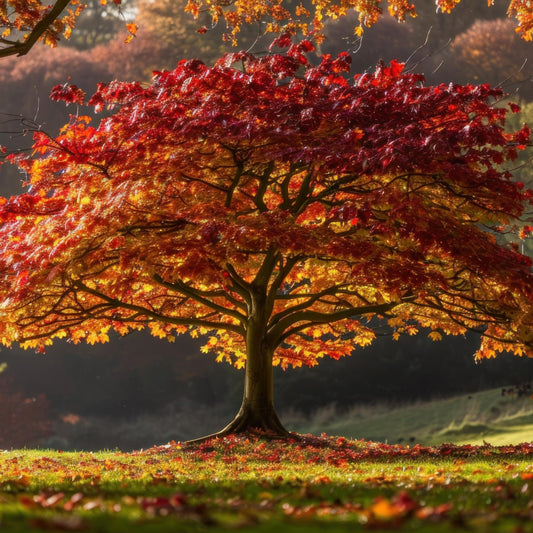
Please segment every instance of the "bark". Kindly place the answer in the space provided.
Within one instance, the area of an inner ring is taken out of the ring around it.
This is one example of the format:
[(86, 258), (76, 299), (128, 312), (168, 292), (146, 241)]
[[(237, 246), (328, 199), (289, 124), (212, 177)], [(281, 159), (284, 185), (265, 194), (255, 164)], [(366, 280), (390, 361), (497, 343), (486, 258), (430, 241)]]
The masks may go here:
[(277, 260), (277, 254), (273, 252), (268, 254), (254, 281), (251, 285), (249, 314), (246, 326), (246, 347), (247, 355), (246, 359), (244, 391), (241, 407), (234, 419), (223, 429), (218, 433), (189, 442), (194, 443), (216, 437), (239, 433), (253, 433), (271, 437), (285, 438), (290, 435), (279, 419), (274, 406), (273, 367), (272, 363), (274, 350), (273, 341), (268, 341), (267, 326), (272, 310), (272, 304), (267, 297), (269, 280)]
[(225, 433), (263, 432), (273, 436), (287, 436), (288, 432), (281, 423), (274, 407), (273, 384), (272, 351), (259, 346), (253, 346), (248, 349), (245, 377), (243, 400), (239, 411), (232, 422), (221, 431)]
[(240, 409), (233, 420), (222, 430), (214, 434), (190, 441), (188, 443), (197, 443), (211, 438), (222, 437), (229, 434), (248, 433), (260, 434), (265, 436), (285, 438), (291, 435), (283, 426), (276, 412), (274, 405), (273, 366), (272, 367), (273, 350), (267, 343), (263, 334), (264, 329), (259, 321), (259, 327), (255, 328), (253, 322), (249, 326), (247, 332), (247, 358), (245, 370), (245, 378), (243, 398)]

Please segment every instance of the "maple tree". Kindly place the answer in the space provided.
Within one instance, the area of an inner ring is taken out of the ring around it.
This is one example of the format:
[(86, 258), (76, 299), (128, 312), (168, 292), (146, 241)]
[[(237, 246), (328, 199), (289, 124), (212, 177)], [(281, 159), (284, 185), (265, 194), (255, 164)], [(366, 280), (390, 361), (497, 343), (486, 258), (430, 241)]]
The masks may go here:
[[(530, 130), (526, 126), (511, 134), (504, 130), (505, 110), (493, 104), (503, 93), (488, 86), (424, 86), (422, 76), (404, 73), (397, 61), (348, 81), (349, 55), (324, 56), (319, 66), (311, 66), (305, 54), (313, 49), (309, 40), (293, 45), (285, 34), (273, 43), (288, 52), (257, 57), (245, 52), (224, 55), (212, 68), (197, 60), (180, 62), (175, 70), (155, 73), (151, 86), (117, 82), (102, 84), (88, 102), (97, 111), (114, 111), (94, 127), (90, 118), (76, 114), (55, 139), (41, 131), (35, 134), (34, 155), (10, 157), (28, 174), (28, 192), (2, 201), (0, 209), (0, 341), (40, 350), (57, 338), (94, 343), (107, 341), (112, 330), (123, 335), (142, 328), (170, 341), (179, 333), (208, 336), (203, 350), (245, 371), (243, 403), (238, 415), (222, 432), (238, 432), (254, 428), (286, 435), (273, 404), (273, 366), (314, 366), (325, 356), (337, 359), (371, 343), (385, 320), (395, 337), (427, 328), (433, 340), (474, 330), (482, 336), (477, 357), (490, 357), (503, 350), (532, 356), (533, 325), (531, 260), (496, 240), (495, 233), (521, 216), (533, 193), (511, 179), (503, 164), (528, 145)], [(54, 87), (52, 98), (81, 105), (85, 94), (73, 84)]]
[[(10, 152), (32, 149), (32, 131), (43, 127), (56, 132), (68, 119), (68, 111), (62, 103), (52, 101), (47, 97), (54, 86), (72, 76), (81, 87), (93, 90), (98, 81), (108, 81), (113, 79), (105, 63), (96, 61), (91, 54), (67, 47), (59, 47), (51, 53), (45, 46), (39, 46), (31, 53), (22, 57), (11, 56), (3, 59), (0, 73), (0, 146), (6, 145)], [(1, 169), (0, 182), (0, 195), (10, 195), (20, 192), (21, 177), (15, 167), (6, 166)]]

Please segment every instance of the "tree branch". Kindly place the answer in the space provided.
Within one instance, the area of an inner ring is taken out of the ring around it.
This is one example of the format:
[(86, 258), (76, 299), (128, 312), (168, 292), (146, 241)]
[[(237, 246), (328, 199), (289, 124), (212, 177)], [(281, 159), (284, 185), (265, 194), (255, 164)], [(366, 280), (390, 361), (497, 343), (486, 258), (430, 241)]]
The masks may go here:
[(228, 315), (238, 320), (243, 325), (246, 317), (237, 311), (235, 311), (226, 308), (213, 302), (204, 296), (201, 291), (199, 291), (187, 285), (181, 281), (173, 282), (167, 282), (162, 279), (160, 275), (154, 273), (153, 279), (160, 285), (166, 288), (180, 293), (191, 298), (197, 302), (210, 308), (219, 313)]
[(281, 287), (285, 279), (290, 272), (293, 268), (301, 259), (300, 257), (289, 257), (286, 261), (285, 265), (282, 264), (283, 258), (280, 259), (281, 265), (279, 271), (277, 275), (273, 281), (269, 289), (267, 296), (267, 307), (269, 315), (272, 311), (276, 300), (278, 295), (278, 291)]
[(76, 288), (101, 299), (110, 304), (110, 307), (120, 308), (136, 312), (158, 321), (170, 324), (190, 326), (195, 326), (204, 327), (208, 329), (220, 329), (234, 332), (243, 336), (244, 332), (242, 327), (233, 324), (229, 324), (221, 322), (210, 321), (191, 317), (174, 317), (160, 314), (156, 312), (134, 304), (130, 304), (111, 297), (87, 286), (79, 280), (74, 283)]
[[(277, 346), (290, 336), (309, 327), (314, 324), (321, 324), (328, 323), (368, 314), (383, 314), (397, 306), (412, 300), (417, 296), (406, 296), (399, 302), (395, 302), (380, 304), (357, 307), (351, 307), (329, 313), (315, 311), (303, 310), (286, 317), (270, 330), (269, 335), (273, 341), (273, 345)], [(305, 323), (290, 328), (292, 324), (300, 323), (300, 321)]]
[(273, 316), (271, 322), (274, 328), (281, 321), (292, 314), (307, 309), (321, 298), (327, 295), (335, 294), (338, 290), (338, 286), (332, 286), (317, 293), (311, 294), (294, 295), (294, 298), (298, 298), (302, 299), (306, 297), (306, 301), (288, 308), (280, 312)]
[(0, 57), (5, 57), (13, 55), (23, 56), (28, 53), (33, 46), (47, 29), (48, 30), (52, 24), (60, 15), (70, 2), (70, 0), (57, 0), (52, 8), (36, 25), (23, 42), (18, 42), (6, 48), (0, 50)]

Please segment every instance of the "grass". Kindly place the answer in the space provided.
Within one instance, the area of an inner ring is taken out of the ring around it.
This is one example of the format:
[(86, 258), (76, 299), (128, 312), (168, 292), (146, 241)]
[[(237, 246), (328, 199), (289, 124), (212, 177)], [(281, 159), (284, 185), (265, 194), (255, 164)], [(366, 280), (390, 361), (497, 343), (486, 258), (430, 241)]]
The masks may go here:
[(64, 452), (45, 450), (15, 450), (0, 452), (0, 532), (84, 531), (98, 533), (146, 532), (221, 533), (236, 529), (245, 532), (312, 533), (326, 530), (332, 533), (400, 530), (433, 533), (457, 531), (499, 533), (533, 533), (533, 444), (517, 444), (533, 440), (533, 400), (502, 396), (500, 389), (471, 395), (412, 405), (359, 407), (340, 414), (331, 406), (308, 419), (286, 412), (285, 425), (301, 432), (318, 432), (362, 438), (367, 440), (308, 436), (302, 441), (282, 442), (254, 437), (216, 440), (192, 447), (174, 443), (135, 452)]
[(533, 400), (528, 397), (501, 396), (501, 388), (487, 391), (427, 402), (402, 405), (380, 405), (356, 407), (346, 412), (338, 412), (330, 406), (308, 418), (288, 413), (285, 419), (287, 426), (304, 433), (316, 433), (325, 432), (332, 435), (343, 435), (349, 438), (364, 438), (368, 440), (392, 443), (435, 445), (445, 442), (459, 444), (482, 444), (487, 441), (495, 445), (515, 444), (533, 440)]
[(0, 530), (11, 532), (65, 531), (166, 533), (171, 531), (216, 533), (235, 529), (257, 532), (351, 532), (398, 530), (436, 533), (461, 530), (468, 531), (518, 533), (532, 531), (533, 505), (533, 445), (501, 448), (492, 447), (452, 446), (430, 447), (389, 445), (334, 438), (307, 437), (304, 441), (285, 442), (235, 437), (208, 442), (194, 447), (184, 447), (174, 443), (137, 452), (61, 453), (56, 451), (28, 450), (7, 451), (0, 454)]

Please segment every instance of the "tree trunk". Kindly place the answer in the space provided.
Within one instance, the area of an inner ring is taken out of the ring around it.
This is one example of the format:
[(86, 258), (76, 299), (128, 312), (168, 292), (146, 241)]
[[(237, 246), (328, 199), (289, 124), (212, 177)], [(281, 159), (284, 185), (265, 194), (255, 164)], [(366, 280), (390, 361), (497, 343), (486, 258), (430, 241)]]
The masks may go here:
[(273, 350), (265, 341), (264, 324), (258, 320), (259, 327), (255, 327), (252, 321), (247, 330), (247, 359), (245, 369), (245, 378), (243, 399), (240, 409), (234, 419), (224, 428), (218, 432), (199, 439), (188, 440), (188, 444), (195, 444), (213, 438), (222, 437), (230, 434), (247, 433), (254, 433), (272, 437), (286, 437), (290, 434), (283, 426), (279, 419), (274, 407), (273, 394), (273, 369), (272, 362)]
[(247, 354), (245, 370), (245, 378), (243, 399), (240, 409), (234, 419), (222, 430), (212, 435), (188, 442), (195, 443), (222, 436), (239, 433), (258, 433), (274, 437), (286, 437), (290, 434), (283, 426), (279, 419), (274, 407), (273, 395), (273, 367), (272, 363), (274, 350), (267, 340), (266, 328), (268, 321), (268, 312), (266, 304), (266, 291), (258, 290), (253, 296), (253, 309), (246, 328), (246, 346)]
[(233, 421), (222, 430), (221, 434), (255, 431), (264, 432), (276, 436), (287, 436), (288, 432), (281, 423), (275, 410), (273, 398), (273, 381), (272, 350), (259, 343), (248, 346), (243, 399), (240, 409)]

